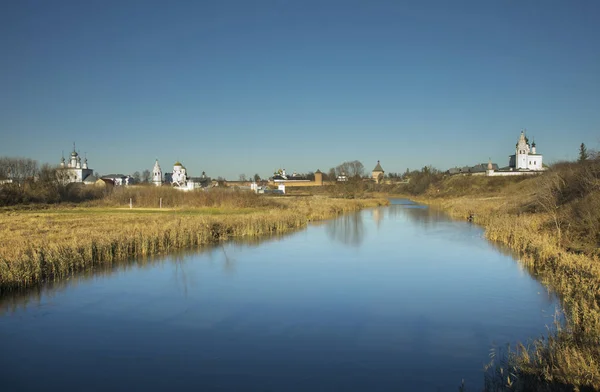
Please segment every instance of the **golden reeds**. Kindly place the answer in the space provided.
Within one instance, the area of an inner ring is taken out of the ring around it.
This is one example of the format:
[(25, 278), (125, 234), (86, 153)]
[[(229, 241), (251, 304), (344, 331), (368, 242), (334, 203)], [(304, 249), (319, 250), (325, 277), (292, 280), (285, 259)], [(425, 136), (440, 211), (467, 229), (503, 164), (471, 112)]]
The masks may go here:
[[(42, 282), (59, 280), (72, 276), (78, 272), (102, 265), (110, 265), (119, 261), (167, 253), (177, 249), (194, 248), (235, 237), (253, 237), (285, 232), (303, 227), (310, 221), (330, 218), (338, 214), (387, 203), (385, 199), (357, 200), (345, 200), (320, 197), (301, 198), (259, 197), (248, 192), (221, 194), (223, 198), (219, 201), (217, 192), (207, 198), (199, 191), (200, 195), (186, 196), (179, 202), (196, 203), (198, 207), (201, 199), (208, 207), (172, 209), (134, 209), (92, 206), (82, 207), (60, 207), (29, 209), (0, 209), (0, 296), (3, 292), (32, 286)], [(116, 205), (114, 200), (109, 199), (95, 204)], [(145, 205), (139, 201), (147, 196), (143, 191), (137, 195), (138, 204)], [(167, 197), (180, 195), (166, 191)], [(155, 189), (147, 188), (155, 195)]]

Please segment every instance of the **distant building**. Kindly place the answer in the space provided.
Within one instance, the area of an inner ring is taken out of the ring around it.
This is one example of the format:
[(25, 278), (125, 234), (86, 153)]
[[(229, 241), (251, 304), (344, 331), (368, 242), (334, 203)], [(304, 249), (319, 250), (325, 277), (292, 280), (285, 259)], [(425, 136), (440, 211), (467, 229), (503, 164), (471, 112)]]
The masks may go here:
[(295, 172), (290, 175), (287, 174), (285, 169), (280, 169), (276, 171), (271, 179), (272, 182), (277, 183), (300, 182), (312, 182), (308, 178)]
[(158, 159), (156, 159), (155, 165), (154, 165), (152, 173), (152, 183), (156, 186), (161, 186), (162, 184), (162, 171), (158, 162)]
[[(274, 172), (273, 177), (269, 178), (269, 182), (272, 185), (284, 185), (290, 187), (304, 187), (323, 186), (323, 173), (319, 169), (314, 173), (314, 177), (301, 174), (294, 172), (291, 175), (287, 174), (285, 169), (280, 169)], [(285, 188), (280, 188), (283, 189), (283, 193), (285, 193)]]
[(174, 164), (173, 168), (173, 172), (171, 174), (171, 182), (173, 186), (178, 187), (185, 187), (187, 182), (187, 169), (178, 161)]
[(522, 131), (516, 146), (515, 154), (509, 156), (509, 166), (500, 169), (497, 164), (493, 163), (489, 160), (487, 164), (478, 164), (474, 166), (457, 167), (449, 169), (446, 173), (451, 175), (460, 174), (495, 176), (510, 176), (519, 175), (538, 174), (544, 171), (545, 169), (542, 163), (542, 155), (536, 153), (536, 146), (535, 141), (530, 145), (524, 131)]
[(543, 158), (541, 154), (537, 154), (535, 141), (530, 145), (524, 131), (520, 131), (522, 132), (516, 145), (515, 154), (509, 156), (509, 167), (515, 170), (525, 170), (536, 171), (543, 170), (542, 159)]
[(323, 174), (318, 168), (317, 170), (314, 174), (314, 181), (316, 185), (323, 185)]
[(188, 176), (187, 170), (180, 162), (176, 162), (173, 167), (173, 171), (170, 173), (165, 173), (165, 183), (170, 184), (177, 189), (186, 191), (191, 190), (205, 188), (211, 186), (212, 182), (210, 178), (206, 176), (206, 172), (202, 172), (202, 177), (192, 177)]
[(64, 184), (73, 183), (84, 183), (87, 178), (93, 175), (93, 170), (88, 167), (87, 157), (82, 163), (80, 155), (75, 151), (75, 142), (73, 145), (73, 151), (68, 162), (66, 162), (64, 156), (61, 158), (61, 162), (57, 171), (57, 175), (60, 182)]
[(485, 173), (491, 163), (493, 170), (498, 170), (498, 165), (490, 162), (487, 164), (482, 163), (473, 166), (469, 166), (450, 168), (446, 173), (451, 175), (456, 174), (481, 174)]
[(336, 181), (340, 182), (344, 182), (348, 181), (348, 178), (345, 172), (342, 172), (341, 174), (336, 177)]
[(378, 160), (376, 165), (372, 172), (372, 177), (375, 182), (379, 184), (380, 183), (382, 182), (384, 177), (384, 173), (385, 173), (380, 164), (380, 161)]
[(111, 174), (100, 177), (103, 180), (107, 180), (111, 181), (114, 186), (126, 186), (133, 185), (134, 181), (133, 177), (129, 176), (130, 175), (116, 174)]

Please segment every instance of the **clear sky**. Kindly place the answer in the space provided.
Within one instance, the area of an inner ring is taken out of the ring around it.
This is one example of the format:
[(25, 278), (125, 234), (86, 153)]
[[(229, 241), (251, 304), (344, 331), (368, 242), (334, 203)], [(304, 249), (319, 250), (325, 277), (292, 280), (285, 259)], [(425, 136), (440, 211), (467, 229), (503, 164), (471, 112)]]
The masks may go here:
[(63, 150), (67, 156), (74, 140), (82, 154), (86, 151), (91, 168), (102, 174), (151, 169), (157, 157), (165, 172), (179, 159), (195, 177), (205, 170), (208, 176), (235, 179), (241, 174), (269, 176), (278, 168), (301, 172), (328, 169), (346, 160), (360, 160), (370, 171), (378, 159), (388, 173), (430, 165), (442, 169), (492, 160), (506, 167), (522, 127), (534, 139), (546, 162), (576, 158), (579, 144), (600, 150), (600, 1), (512, 1), (508, 0), (370, 1), (257, 1), (45, 0), (7, 0), (0, 2), (0, 155), (31, 157), (43, 162), (58, 163)]

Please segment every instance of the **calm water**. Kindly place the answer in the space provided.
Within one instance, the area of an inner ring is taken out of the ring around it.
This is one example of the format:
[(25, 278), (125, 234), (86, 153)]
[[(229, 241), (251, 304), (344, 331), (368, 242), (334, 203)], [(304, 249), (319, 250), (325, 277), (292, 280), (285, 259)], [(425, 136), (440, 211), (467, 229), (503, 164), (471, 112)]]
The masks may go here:
[(164, 390), (189, 389), (207, 391), (456, 391), (462, 378), (476, 391), (483, 383), (482, 367), (493, 344), (502, 345), (539, 336), (552, 322), (556, 301), (514, 261), (514, 257), (483, 239), (481, 229), (464, 222), (449, 221), (443, 214), (399, 200), (389, 207), (369, 210), (315, 225), (297, 233), (256, 244), (231, 243), (201, 252), (183, 254), (82, 279), (58, 289), (48, 289), (27, 298), (6, 298), (0, 306), (0, 389), (8, 391), (27, 390)]

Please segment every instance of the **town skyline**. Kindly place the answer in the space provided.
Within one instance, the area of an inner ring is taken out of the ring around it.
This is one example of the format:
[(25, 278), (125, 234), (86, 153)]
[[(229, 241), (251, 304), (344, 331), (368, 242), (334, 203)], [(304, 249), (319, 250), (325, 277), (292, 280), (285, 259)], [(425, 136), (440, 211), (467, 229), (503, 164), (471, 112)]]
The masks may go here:
[(537, 142), (545, 163), (576, 159), (580, 143), (600, 150), (600, 76), (600, 53), (595, 49), (600, 39), (600, 28), (594, 21), (600, 10), (596, 2), (537, 4), (484, 4), (472, 1), (449, 4), (442, 1), (409, 4), (313, 2), (290, 4), (275, 2), (213, 4), (209, 3), (111, 2), (99, 4), (60, 1), (49, 3), (10, 2), (0, 6), (0, 46), (3, 51), (0, 103), (0, 156), (26, 157), (54, 165), (60, 163), (61, 153), (69, 154), (73, 142), (98, 173), (130, 173), (151, 169), (157, 157), (165, 168), (180, 160), (192, 174), (236, 179), (240, 174), (268, 176), (276, 169), (303, 172), (328, 169), (346, 161), (360, 160), (368, 171), (379, 159), (387, 172), (403, 172), (429, 165), (441, 169), (493, 161), (504, 167), (522, 128)]

